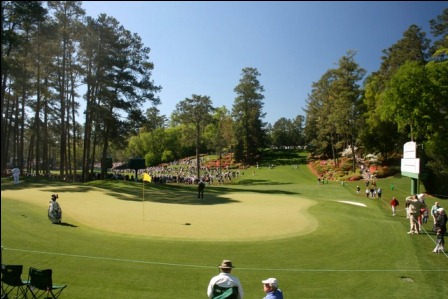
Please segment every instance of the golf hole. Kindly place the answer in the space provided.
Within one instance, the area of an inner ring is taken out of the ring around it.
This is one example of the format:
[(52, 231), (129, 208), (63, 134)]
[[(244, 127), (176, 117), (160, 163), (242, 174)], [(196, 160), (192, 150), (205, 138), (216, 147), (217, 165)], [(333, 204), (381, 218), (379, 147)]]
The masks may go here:
[(402, 275), (401, 279), (406, 282), (414, 282), (414, 280), (412, 278), (408, 277), (403, 277)]

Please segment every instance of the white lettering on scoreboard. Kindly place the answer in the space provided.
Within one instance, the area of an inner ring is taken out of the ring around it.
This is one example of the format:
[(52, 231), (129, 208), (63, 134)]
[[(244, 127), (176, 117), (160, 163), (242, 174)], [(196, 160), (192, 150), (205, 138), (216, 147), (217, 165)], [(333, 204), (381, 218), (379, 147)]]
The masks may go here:
[(415, 159), (416, 157), (416, 143), (414, 142), (408, 142), (404, 144), (403, 151), (403, 159)]
[(403, 151), (403, 159), (401, 159), (401, 173), (419, 174), (420, 172), (420, 159), (416, 158), (416, 151), (417, 145), (415, 142), (411, 141), (404, 144)]
[(419, 174), (420, 172), (420, 159), (416, 158), (418, 159), (401, 159), (401, 171), (415, 174)]

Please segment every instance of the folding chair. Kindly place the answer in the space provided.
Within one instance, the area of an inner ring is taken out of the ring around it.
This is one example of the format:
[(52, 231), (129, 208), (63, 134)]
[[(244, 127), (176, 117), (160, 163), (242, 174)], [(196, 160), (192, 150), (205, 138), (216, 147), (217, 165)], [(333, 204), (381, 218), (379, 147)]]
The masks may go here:
[(61, 293), (66, 287), (68, 285), (53, 285), (52, 278), (52, 269), (47, 269), (41, 270), (31, 267), (30, 266), (29, 273), (29, 281), (27, 285), (28, 286), (27, 290), (31, 293), (32, 298), (36, 299), (46, 296), (42, 298), (50, 298), (57, 299)]
[(27, 281), (22, 281), (21, 276), (23, 269), (23, 265), (2, 265), (1, 272), (1, 298), (26, 298), (26, 289)]

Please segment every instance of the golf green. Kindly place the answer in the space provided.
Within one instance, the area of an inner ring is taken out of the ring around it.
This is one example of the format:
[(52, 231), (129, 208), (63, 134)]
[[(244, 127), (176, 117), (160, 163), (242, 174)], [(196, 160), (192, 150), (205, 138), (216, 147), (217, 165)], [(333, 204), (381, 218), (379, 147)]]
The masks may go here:
[[(195, 240), (226, 241), (247, 240), (264, 240), (274, 238), (281, 238), (309, 234), (318, 227), (318, 221), (307, 212), (308, 208), (314, 205), (315, 201), (295, 196), (262, 194), (242, 192), (228, 193), (220, 196), (226, 196), (226, 204), (212, 205), (207, 204), (207, 199), (194, 205), (187, 205), (175, 203), (169, 204), (145, 200), (138, 201), (134, 200), (124, 200), (125, 194), (121, 194), (119, 199), (112, 194), (106, 194), (103, 189), (90, 188), (86, 191), (77, 193), (79, 186), (66, 186), (58, 190), (59, 196), (58, 201), (63, 209), (63, 222), (74, 221), (78, 224), (113, 233), (155, 237)], [(5, 190), (3, 196), (30, 203), (43, 211), (44, 216), (54, 189), (38, 188)]]

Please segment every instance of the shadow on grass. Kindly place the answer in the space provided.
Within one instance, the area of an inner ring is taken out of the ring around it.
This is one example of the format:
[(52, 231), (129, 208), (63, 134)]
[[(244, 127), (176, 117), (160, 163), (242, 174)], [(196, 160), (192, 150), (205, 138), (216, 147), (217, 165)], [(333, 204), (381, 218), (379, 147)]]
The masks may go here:
[[(85, 193), (99, 189), (103, 190), (105, 194), (112, 197), (120, 200), (133, 201), (142, 201), (172, 204), (199, 205), (215, 205), (239, 202), (224, 195), (228, 193), (238, 192), (245, 193), (275, 194), (284, 195), (296, 195), (296, 192), (285, 191), (276, 189), (263, 190), (255, 189), (243, 189), (228, 187), (228, 185), (224, 188), (217, 186), (207, 186), (204, 193), (204, 200), (198, 200), (197, 195), (197, 185), (173, 184), (151, 184), (139, 182), (127, 181), (103, 180), (93, 181), (85, 183), (54, 181), (42, 178), (29, 178), (17, 185), (2, 183), (2, 190), (13, 190), (33, 188), (48, 188), (49, 195), (55, 193), (64, 196), (64, 193)], [(245, 186), (252, 185), (256, 186), (263, 185), (285, 185), (280, 183), (272, 183), (272, 181), (256, 180), (244, 180), (233, 186), (243, 185)]]
[(251, 179), (241, 179), (234, 185), (267, 185), (271, 186), (280, 185), (284, 185), (293, 184), (291, 183), (287, 183), (273, 182), (269, 180)]
[(301, 164), (307, 164), (307, 156), (304, 151), (299, 150), (279, 149), (275, 150), (267, 149), (263, 151), (262, 156), (262, 161), (259, 166), (266, 166), (272, 164), (276, 166), (282, 165)]
[(19, 184), (13, 184), (12, 180), (8, 178), (1, 178), (1, 190), (14, 190), (32, 188), (42, 188), (50, 186), (67, 186), (67, 184), (76, 184), (82, 186), (82, 183), (71, 182), (54, 180), (46, 178), (40, 177), (26, 177), (20, 180)]
[(75, 228), (79, 226), (77, 226), (69, 223), (63, 222), (60, 223), (56, 225), (71, 227), (75, 227)]

